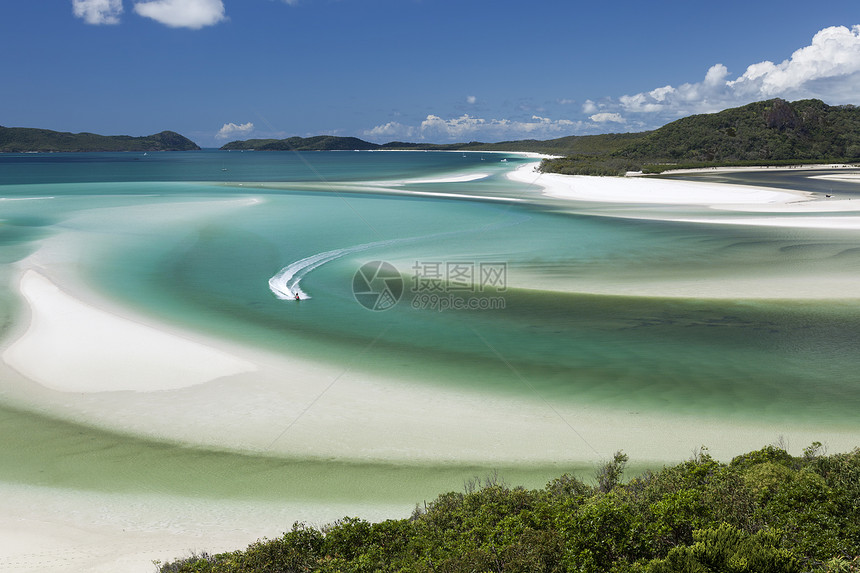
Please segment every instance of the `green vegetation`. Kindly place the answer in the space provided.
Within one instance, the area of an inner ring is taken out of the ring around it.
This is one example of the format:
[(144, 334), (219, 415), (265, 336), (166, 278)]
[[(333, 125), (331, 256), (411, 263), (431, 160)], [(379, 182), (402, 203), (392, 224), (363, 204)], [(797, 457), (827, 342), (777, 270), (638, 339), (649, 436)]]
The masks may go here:
[(324, 135), (306, 138), (294, 137), (279, 140), (275, 139), (254, 139), (230, 142), (221, 147), (222, 150), (250, 150), (269, 151), (273, 150), (306, 151), (339, 150), (422, 150), (445, 151), (489, 151), (534, 152), (555, 155), (569, 155), (573, 154), (598, 155), (610, 153), (625, 143), (641, 138), (644, 134), (612, 134), (581, 136), (571, 136), (544, 141), (534, 140), (506, 141), (494, 143), (476, 142), (444, 144), (400, 142), (396, 141), (383, 144), (376, 144), (352, 137), (341, 137)]
[(62, 152), (143, 151), (183, 151), (200, 149), (194, 142), (175, 132), (167, 131), (144, 137), (118, 136), (106, 136), (89, 133), (72, 133), (30, 128), (8, 128), (0, 126), (0, 152)]
[(775, 99), (726, 110), (718, 113), (690, 116), (668, 124), (657, 130), (635, 135), (626, 140), (620, 138), (601, 153), (573, 153), (562, 159), (545, 160), (542, 165), (543, 171), (573, 174), (596, 175), (622, 175), (628, 171), (642, 171), (646, 173), (658, 173), (668, 169), (748, 165), (789, 165), (832, 162), (847, 163), (860, 161), (860, 108), (853, 106), (830, 106), (818, 100), (803, 100), (790, 103), (780, 99)]
[(235, 141), (228, 143), (221, 147), (222, 150), (246, 150), (275, 151), (314, 151), (329, 150), (334, 151), (341, 150), (368, 150), (377, 149), (381, 146), (353, 137), (341, 137), (325, 135), (306, 138), (294, 137), (280, 140), (272, 139), (254, 139), (243, 141)]
[(532, 572), (743, 573), (860, 572), (860, 450), (825, 457), (818, 442), (796, 458), (774, 445), (737, 457), (727, 464), (717, 462), (703, 448), (687, 462), (655, 472), (647, 472), (624, 483), (622, 478), (627, 456), (620, 452), (597, 472), (593, 486), (570, 475), (560, 476), (538, 491), (506, 486), (496, 477), (466, 484), (464, 493), (447, 493), (415, 510), (410, 518), (373, 523), (348, 517), (320, 529), (297, 523), (279, 539), (262, 539), (242, 551), (211, 555), (205, 553), (158, 566), (161, 573), (278, 572)]

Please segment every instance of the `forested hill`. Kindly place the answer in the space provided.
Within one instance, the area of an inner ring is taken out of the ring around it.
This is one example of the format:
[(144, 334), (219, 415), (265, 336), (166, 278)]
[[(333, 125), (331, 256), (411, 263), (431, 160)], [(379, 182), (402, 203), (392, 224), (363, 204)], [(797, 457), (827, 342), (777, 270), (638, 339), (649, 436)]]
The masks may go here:
[(475, 141), (463, 143), (440, 144), (407, 142), (397, 141), (381, 144), (372, 143), (358, 138), (323, 135), (305, 138), (299, 137), (292, 137), (284, 139), (253, 139), (232, 141), (221, 147), (222, 150), (247, 150), (270, 151), (277, 150), (302, 151), (351, 150), (424, 150), (447, 151), (489, 151), (534, 152), (561, 155), (580, 153), (598, 154), (614, 151), (620, 145), (635, 139), (641, 138), (643, 134), (613, 134), (578, 136), (570, 136), (549, 140), (524, 140), (489, 143)]
[(220, 148), (224, 150), (250, 150), (273, 151), (310, 151), (329, 150), (333, 151), (344, 150), (372, 150), (380, 148), (380, 145), (372, 143), (353, 137), (342, 137), (326, 135), (305, 138), (299, 137), (292, 137), (284, 139), (255, 139), (229, 142)]
[(144, 137), (120, 136), (106, 136), (90, 133), (73, 133), (31, 128), (8, 128), (0, 126), (0, 152), (90, 152), (113, 151), (184, 151), (201, 149), (194, 142), (173, 131), (165, 131)]
[(851, 105), (830, 106), (819, 100), (803, 100), (790, 103), (780, 99), (773, 99), (715, 113), (690, 116), (668, 124), (654, 131), (641, 134), (603, 153), (575, 153), (565, 158), (543, 162), (543, 170), (564, 173), (594, 175), (612, 175), (632, 171), (658, 172), (667, 168), (753, 164), (760, 165), (786, 164), (804, 162), (860, 162), (860, 108)]

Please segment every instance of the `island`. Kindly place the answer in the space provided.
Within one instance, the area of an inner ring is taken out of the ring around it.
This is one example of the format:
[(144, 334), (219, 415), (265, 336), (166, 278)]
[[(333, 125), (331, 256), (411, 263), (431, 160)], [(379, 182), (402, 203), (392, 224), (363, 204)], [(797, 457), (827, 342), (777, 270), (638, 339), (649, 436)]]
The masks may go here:
[(137, 137), (123, 135), (115, 136), (107, 136), (84, 132), (80, 133), (59, 132), (45, 129), (0, 126), (0, 152), (13, 153), (38, 152), (112, 152), (135, 151), (180, 151), (199, 150), (200, 148), (196, 143), (178, 133), (171, 131), (164, 131), (149, 136)]

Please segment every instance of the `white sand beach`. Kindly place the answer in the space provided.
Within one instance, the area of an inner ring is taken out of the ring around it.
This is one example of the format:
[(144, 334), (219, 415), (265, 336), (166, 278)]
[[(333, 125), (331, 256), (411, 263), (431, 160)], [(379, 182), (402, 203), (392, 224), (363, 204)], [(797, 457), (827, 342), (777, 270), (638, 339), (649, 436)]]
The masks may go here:
[(509, 178), (519, 182), (537, 185), (543, 188), (543, 193), (552, 197), (578, 201), (637, 204), (690, 205), (718, 205), (784, 203), (806, 199), (810, 194), (782, 191), (737, 185), (727, 185), (637, 177), (633, 178), (576, 176), (537, 172), (537, 163), (524, 165), (508, 174)]
[(255, 364), (180, 336), (94, 308), (70, 296), (38, 272), (31, 269), (26, 271), (20, 281), (19, 292), (27, 301), (31, 316), (27, 332), (3, 352), (2, 360), (28, 378), (50, 389), (65, 392), (156, 391), (175, 389), (199, 384), (222, 377), (256, 370)]
[[(819, 197), (812, 193), (752, 186), (664, 179), (651, 177), (603, 177), (573, 176), (538, 172), (536, 163), (524, 165), (507, 175), (512, 180), (541, 187), (546, 196), (577, 202), (632, 206), (693, 207), (703, 208), (698, 216), (681, 216), (670, 211), (651, 210), (637, 214), (613, 212), (613, 216), (622, 216), (660, 220), (737, 225), (758, 225), (788, 227), (834, 229), (860, 229), (860, 201)], [(726, 217), (724, 211), (756, 215), (758, 216)], [(849, 177), (848, 173), (832, 177)]]

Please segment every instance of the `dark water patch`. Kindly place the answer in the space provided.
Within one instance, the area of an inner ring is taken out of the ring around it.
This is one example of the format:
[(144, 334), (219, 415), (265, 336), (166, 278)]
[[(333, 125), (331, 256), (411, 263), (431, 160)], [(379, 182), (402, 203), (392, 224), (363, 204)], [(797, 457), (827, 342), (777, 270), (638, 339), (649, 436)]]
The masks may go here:
[(57, 220), (56, 218), (43, 215), (29, 214), (25, 214), (21, 215), (17, 215), (4, 217), (2, 220), (2, 224), (18, 227), (45, 227), (56, 224)]
[(13, 223), (8, 223), (4, 221), (0, 221), (0, 246), (19, 245), (37, 240), (48, 236), (50, 233), (43, 230), (36, 226), (20, 226)]
[(802, 170), (782, 169), (762, 169), (757, 170), (733, 172), (695, 173), (673, 175), (669, 174), (660, 177), (670, 179), (680, 179), (692, 181), (704, 181), (716, 183), (750, 185), (781, 189), (797, 190), (825, 194), (838, 194), (847, 197), (853, 197), (860, 194), (860, 190), (856, 182), (831, 179), (817, 179), (823, 175), (832, 175), (859, 174), (860, 170), (856, 169), (806, 169)]

